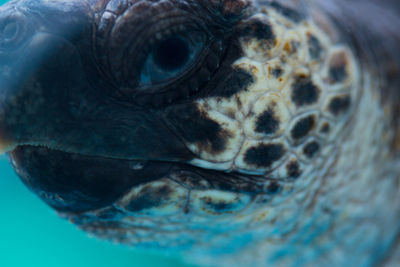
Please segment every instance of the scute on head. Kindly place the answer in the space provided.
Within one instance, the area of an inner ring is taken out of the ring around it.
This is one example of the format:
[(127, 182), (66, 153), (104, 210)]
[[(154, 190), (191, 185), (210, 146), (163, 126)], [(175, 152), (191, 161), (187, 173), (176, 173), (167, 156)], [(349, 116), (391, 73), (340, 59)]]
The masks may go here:
[[(295, 20), (290, 16), (291, 12), (278, 5), (263, 13), (258, 13), (241, 22), (242, 33), (239, 38), (244, 56), (233, 63), (236, 69), (241, 68), (253, 76), (253, 81), (247, 85), (247, 89), (238, 91), (234, 95), (219, 98), (209, 97), (199, 100), (199, 104), (207, 107), (206, 112), (216, 112), (224, 114), (236, 114), (230, 117), (237, 122), (237, 130), (232, 130), (244, 136), (231, 144), (241, 149), (234, 161), (225, 163), (227, 170), (267, 175), (271, 177), (281, 177), (278, 171), (274, 172), (284, 154), (293, 153), (308, 162), (316, 156), (321, 157), (329, 156), (327, 151), (321, 149), (327, 141), (332, 132), (338, 132), (348, 117), (344, 116), (334, 123), (325, 124), (319, 133), (317, 127), (334, 114), (348, 115), (352, 100), (357, 94), (358, 72), (354, 57), (348, 48), (339, 44), (313, 22), (312, 17), (308, 16)], [(207, 167), (206, 160), (213, 161), (212, 155), (202, 153), (202, 167)], [(280, 149), (275, 149), (278, 136), (283, 141)], [(290, 173), (294, 176), (299, 173), (292, 163)], [(264, 26), (265, 33), (261, 33)], [(328, 101), (328, 107), (324, 107)], [(346, 78), (342, 77), (345, 72)]]

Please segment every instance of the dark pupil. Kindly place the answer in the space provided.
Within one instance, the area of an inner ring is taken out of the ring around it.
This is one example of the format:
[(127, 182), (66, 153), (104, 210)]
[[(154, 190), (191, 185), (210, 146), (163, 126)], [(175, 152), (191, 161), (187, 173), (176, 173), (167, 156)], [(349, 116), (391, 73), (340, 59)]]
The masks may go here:
[(175, 70), (179, 68), (184, 66), (187, 61), (189, 57), (189, 50), (188, 46), (186, 42), (180, 38), (176, 37), (171, 37), (161, 42), (156, 48), (154, 52), (154, 59), (156, 64), (160, 67), (166, 70)]

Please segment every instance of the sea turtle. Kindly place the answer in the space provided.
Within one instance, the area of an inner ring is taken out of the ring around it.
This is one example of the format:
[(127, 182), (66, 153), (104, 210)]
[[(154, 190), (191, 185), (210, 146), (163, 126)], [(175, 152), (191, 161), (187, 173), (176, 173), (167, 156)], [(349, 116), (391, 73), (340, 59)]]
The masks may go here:
[(14, 0), (0, 7), (0, 146), (25, 184), (61, 215), (93, 235), (129, 245), (184, 253), (193, 262), (209, 265), (246, 266), (366, 266), (395, 264), (400, 259), (400, 85), (399, 80), (400, 10), (395, 1), (327, 0), (321, 1), (225, 0)]

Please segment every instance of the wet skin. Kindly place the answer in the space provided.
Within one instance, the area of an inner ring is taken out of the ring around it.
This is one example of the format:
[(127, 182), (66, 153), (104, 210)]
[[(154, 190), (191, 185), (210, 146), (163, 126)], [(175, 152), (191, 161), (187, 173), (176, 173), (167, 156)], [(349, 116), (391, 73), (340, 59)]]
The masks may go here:
[[(149, 1), (45, 1), (19, 0), (2, 6), (0, 12), (0, 151), (8, 153), (14, 168), (25, 184), (49, 205), (85, 230), (103, 238), (134, 245), (176, 248), (183, 251), (204, 247), (208, 255), (221, 257), (221, 263), (230, 264), (229, 254), (251, 255), (252, 242), (267, 253), (263, 256), (241, 257), (243, 262), (283, 263), (286, 257), (278, 257), (285, 248), (293, 252), (293, 259), (308, 249), (313, 253), (303, 255), (305, 264), (323, 262), (319, 249), (323, 247), (323, 225), (329, 225), (329, 238), (337, 252), (346, 245), (333, 242), (336, 230), (345, 225), (356, 225), (360, 217), (370, 217), (380, 210), (388, 219), (377, 215), (373, 223), (392, 230), (386, 232), (373, 228), (361, 243), (375, 244), (354, 252), (354, 263), (388, 261), (392, 239), (396, 236), (399, 205), (380, 198), (381, 194), (396, 200), (400, 190), (398, 179), (399, 125), (398, 57), (392, 50), (399, 42), (399, 33), (383, 23), (386, 31), (360, 25), (368, 18), (356, 17), (343, 27), (347, 13), (336, 14), (333, 7), (308, 1), (306, 5), (273, 1), (252, 2), (243, 0)], [(361, 213), (349, 219), (347, 207), (334, 212), (339, 201), (352, 197), (350, 193), (338, 190), (346, 180), (356, 181), (360, 186), (347, 185), (359, 199)], [(373, 191), (375, 201), (368, 195), (377, 176), (388, 181), (380, 192)], [(307, 235), (307, 218), (314, 218), (313, 232)], [(374, 42), (384, 36), (387, 45), (378, 47)], [(398, 16), (392, 12), (387, 24), (398, 22)], [(202, 240), (207, 234), (217, 241), (207, 244)], [(338, 1), (334, 6), (341, 11), (345, 1)], [(385, 232), (378, 238), (371, 233), (376, 230)], [(315, 236), (315, 244), (301, 238)], [(361, 125), (367, 125), (363, 134), (357, 135)], [(272, 243), (281, 247), (268, 250)], [(357, 32), (349, 35), (346, 27)], [(291, 233), (285, 225), (295, 228)], [(336, 264), (344, 263), (338, 256)]]

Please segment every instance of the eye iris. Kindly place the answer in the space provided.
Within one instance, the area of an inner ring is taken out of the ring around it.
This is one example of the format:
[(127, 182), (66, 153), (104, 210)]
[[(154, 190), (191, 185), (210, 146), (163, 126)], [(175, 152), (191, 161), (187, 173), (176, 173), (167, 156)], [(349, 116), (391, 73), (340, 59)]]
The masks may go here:
[(146, 53), (142, 64), (140, 67), (140, 72), (136, 74), (139, 90), (145, 90), (150, 88), (155, 85), (158, 89), (164, 85), (170, 84), (178, 78), (182, 78), (188, 75), (189, 71), (196, 69), (203, 62), (201, 56), (205, 49), (207, 44), (207, 34), (197, 30), (189, 31), (189, 30), (184, 32), (177, 32), (172, 35), (165, 36), (164, 38), (153, 44), (149, 50), (146, 49)]
[(156, 48), (154, 52), (154, 60), (157, 65), (163, 69), (172, 71), (180, 68), (185, 65), (189, 58), (189, 47), (185, 41), (178, 37), (172, 37), (165, 40), (159, 44)]

